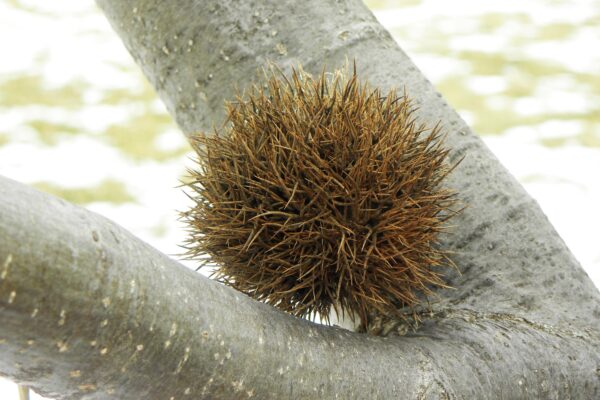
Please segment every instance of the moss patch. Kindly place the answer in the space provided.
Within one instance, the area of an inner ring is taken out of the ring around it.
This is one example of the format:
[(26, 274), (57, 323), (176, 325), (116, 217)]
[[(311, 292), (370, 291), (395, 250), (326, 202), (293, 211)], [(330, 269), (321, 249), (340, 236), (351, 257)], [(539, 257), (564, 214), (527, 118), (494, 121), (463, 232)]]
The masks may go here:
[[(126, 89), (108, 89), (103, 92), (103, 97), (101, 103), (106, 104), (115, 105), (124, 103), (139, 102), (151, 103), (157, 96), (153, 89), (147, 81), (146, 78), (136, 71), (135, 74), (138, 75), (138, 80), (143, 83), (141, 89), (136, 90)], [(129, 73), (133, 72), (127, 71)]]
[(577, 31), (577, 27), (573, 24), (563, 23), (552, 23), (540, 27), (537, 33), (537, 39), (542, 40), (561, 40), (566, 39), (571, 36)]
[(0, 105), (5, 106), (23, 106), (36, 104), (68, 108), (76, 108), (83, 104), (83, 95), (86, 85), (81, 82), (72, 82), (57, 88), (49, 88), (45, 85), (42, 77), (38, 75), (21, 75), (0, 83)]
[(570, 75), (575, 79), (577, 83), (584, 85), (590, 88), (590, 93), (600, 93), (600, 74), (590, 73), (575, 73)]
[[(462, 76), (452, 76), (436, 84), (436, 88), (441, 92), (451, 105), (459, 111), (467, 111), (474, 116), (472, 127), (478, 134), (501, 134), (508, 129), (515, 126), (522, 126), (539, 124), (551, 119), (564, 120), (576, 120), (586, 123), (586, 132), (594, 132), (595, 127), (600, 125), (600, 112), (596, 111), (581, 113), (549, 113), (525, 115), (515, 112), (510, 102), (503, 108), (492, 108), (487, 101), (489, 96), (476, 93), (468, 89), (464, 83), (466, 78)], [(535, 80), (528, 80), (509, 81), (509, 86), (504, 92), (511, 100), (519, 97), (532, 94), (536, 84)], [(593, 145), (597, 140), (597, 136), (590, 133), (577, 139), (583, 145)], [(544, 140), (543, 144), (550, 146), (559, 145), (558, 141), (553, 138), (548, 140)]]
[(468, 89), (464, 83), (465, 77), (448, 77), (448, 78), (436, 84), (436, 88), (441, 92), (451, 105), (459, 111), (463, 110), (473, 114), (474, 118), (471, 127), (479, 134), (499, 134), (508, 128), (516, 125), (520, 119), (520, 116), (509, 109), (497, 109), (489, 107), (486, 100), (488, 96), (482, 94), (478, 94)]
[(596, 125), (596, 134), (594, 131), (594, 126), (585, 124), (588, 125), (585, 127), (583, 132), (576, 137), (578, 141), (582, 146), (600, 148), (600, 133), (597, 127), (599, 127), (600, 125)]
[(469, 62), (472, 66), (472, 75), (503, 75), (507, 67), (514, 68), (519, 72), (537, 78), (544, 75), (559, 74), (569, 72), (562, 65), (545, 60), (521, 59), (512, 59), (501, 53), (487, 53), (475, 51), (460, 51), (455, 53), (455, 57)]
[(135, 117), (122, 124), (113, 125), (106, 130), (105, 134), (111, 144), (122, 150), (125, 154), (137, 160), (146, 159), (163, 160), (182, 155), (189, 151), (189, 147), (185, 146), (170, 150), (164, 150), (159, 148), (156, 143), (157, 138), (165, 131), (173, 126), (173, 122), (171, 118), (168, 114), (156, 113), (146, 113)]
[(54, 123), (42, 120), (33, 120), (28, 123), (28, 125), (35, 129), (42, 143), (49, 145), (53, 145), (56, 144), (59, 138), (68, 135), (74, 135), (80, 133), (80, 130), (74, 127), (64, 124), (58, 123)]
[(497, 53), (486, 53), (474, 51), (468, 51), (459, 51), (455, 56), (459, 59), (469, 62), (472, 66), (472, 74), (477, 75), (498, 75), (502, 74), (507, 64), (507, 59), (504, 55)]
[(479, 27), (479, 31), (483, 33), (490, 33), (495, 31), (510, 22), (516, 22), (519, 24), (531, 24), (531, 19), (527, 14), (523, 13), (506, 14), (498, 13), (488, 13), (482, 15), (478, 17), (480, 29)]
[(521, 72), (527, 74), (534, 79), (536, 79), (542, 76), (547, 75), (570, 73), (568, 69), (558, 63), (548, 60), (519, 59), (515, 60), (510, 60), (507, 64)]
[(98, 185), (93, 187), (71, 188), (64, 188), (55, 184), (47, 182), (38, 182), (31, 185), (35, 188), (62, 198), (70, 202), (77, 204), (87, 204), (93, 202), (107, 202), (115, 204), (121, 204), (135, 201), (135, 199), (126, 189), (123, 183), (119, 181), (107, 179), (103, 181)]
[(539, 143), (546, 147), (553, 148), (563, 147), (567, 142), (570, 139), (566, 138), (558, 137), (554, 137), (552, 138), (543, 138), (539, 140)]

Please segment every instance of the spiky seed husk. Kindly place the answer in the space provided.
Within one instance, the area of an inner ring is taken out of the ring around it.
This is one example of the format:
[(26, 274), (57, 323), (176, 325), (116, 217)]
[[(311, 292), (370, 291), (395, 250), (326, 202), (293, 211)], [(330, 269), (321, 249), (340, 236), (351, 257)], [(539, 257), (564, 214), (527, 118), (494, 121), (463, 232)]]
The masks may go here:
[(445, 286), (441, 268), (452, 264), (447, 252), (436, 247), (438, 234), (447, 228), (447, 219), (455, 214), (456, 194), (440, 185), (451, 169), (446, 162), (448, 150), (443, 147), (439, 125), (429, 128), (416, 122), (410, 100), (391, 91), (385, 95), (358, 82), (355, 70), (349, 79), (339, 72), (330, 77), (323, 74), (315, 79), (301, 70), (294, 70), (290, 81), (282, 73), (272, 70), (265, 73), (265, 83), (227, 105), (228, 123), (212, 136), (200, 135), (193, 138), (198, 164), (189, 184), (195, 205), (182, 215), (191, 228), (186, 246), (189, 256), (217, 266), (214, 274), (220, 281), (249, 295), (300, 317), (319, 315), (327, 321), (331, 310), (359, 317), (365, 327), (371, 312), (394, 315), (399, 308), (416, 306), (437, 286)]

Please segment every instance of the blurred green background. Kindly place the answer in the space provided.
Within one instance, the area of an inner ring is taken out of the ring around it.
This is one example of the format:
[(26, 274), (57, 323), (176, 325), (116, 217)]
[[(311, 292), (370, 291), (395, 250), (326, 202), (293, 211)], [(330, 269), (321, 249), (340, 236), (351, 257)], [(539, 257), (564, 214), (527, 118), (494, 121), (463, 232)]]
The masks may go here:
[[(543, 0), (488, 2), (469, 0), (405, 0), (371, 0), (365, 2), (424, 73), (535, 198), (595, 282), (600, 287), (600, 214), (597, 209), (600, 197), (600, 0)], [(186, 199), (178, 185), (190, 163), (190, 147), (92, 0), (63, 0), (57, 3), (38, 0), (0, 0), (0, 174), (59, 196), (107, 216), (166, 253), (177, 256), (185, 234), (176, 213), (186, 208)], [(0, 398), (16, 399), (16, 392), (4, 395), (0, 380)]]

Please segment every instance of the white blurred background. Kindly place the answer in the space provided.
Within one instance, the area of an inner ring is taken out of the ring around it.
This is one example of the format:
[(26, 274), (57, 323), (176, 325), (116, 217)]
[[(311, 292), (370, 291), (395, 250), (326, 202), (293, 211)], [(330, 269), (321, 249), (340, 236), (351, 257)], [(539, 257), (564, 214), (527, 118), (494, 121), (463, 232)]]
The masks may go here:
[[(539, 203), (597, 286), (600, 282), (600, 181), (600, 0), (543, 0), (488, 2), (472, 0), (417, 0), (379, 1), (365, 1), (406, 52)], [(185, 235), (176, 213), (186, 207), (186, 198), (178, 186), (189, 163), (190, 147), (92, 0), (63, 0), (59, 2), (36, 0), (0, 0), (0, 174), (65, 198), (112, 219), (162, 251), (177, 258)], [(18, 399), (16, 385), (0, 377), (0, 400)]]

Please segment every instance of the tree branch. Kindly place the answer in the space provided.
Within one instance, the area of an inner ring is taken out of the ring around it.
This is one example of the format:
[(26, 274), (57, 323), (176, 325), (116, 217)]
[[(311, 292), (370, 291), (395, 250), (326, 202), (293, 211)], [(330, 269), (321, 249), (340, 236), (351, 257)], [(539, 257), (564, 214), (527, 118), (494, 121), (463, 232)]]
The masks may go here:
[(560, 329), (509, 315), (485, 314), (456, 309), (431, 315), (417, 332), (383, 339), (296, 319), (202, 276), (169, 259), (113, 223), (93, 213), (1, 177), (0, 192), (5, 195), (0, 210), (0, 373), (28, 385), (40, 393), (59, 399), (84, 398), (210, 398), (214, 399), (349, 398), (528, 398), (593, 398), (598, 392), (596, 368), (600, 365), (600, 341), (596, 332), (571, 328)]
[(593, 398), (600, 396), (600, 337), (600, 295), (539, 208), (444, 101), (363, 5), (357, 1), (290, 0), (252, 1), (217, 0), (174, 2), (151, 0), (97, 0), (185, 133), (206, 129), (222, 120), (222, 101), (233, 94), (233, 82), (243, 89), (260, 66), (271, 59), (284, 68), (300, 63), (310, 71), (338, 67), (348, 59), (356, 59), (360, 75), (381, 88), (404, 87), (419, 106), (418, 116), (431, 126), (440, 120), (447, 131), (452, 158), (466, 157), (448, 180), (470, 207), (456, 219), (454, 232), (443, 244), (456, 252), (454, 260), (462, 273), (448, 276), (455, 289), (439, 291), (440, 298), (417, 332), (398, 337), (378, 338), (299, 321), (191, 272), (101, 217), (3, 178), (0, 182), (0, 323), (0, 373), (55, 398), (282, 398)]

